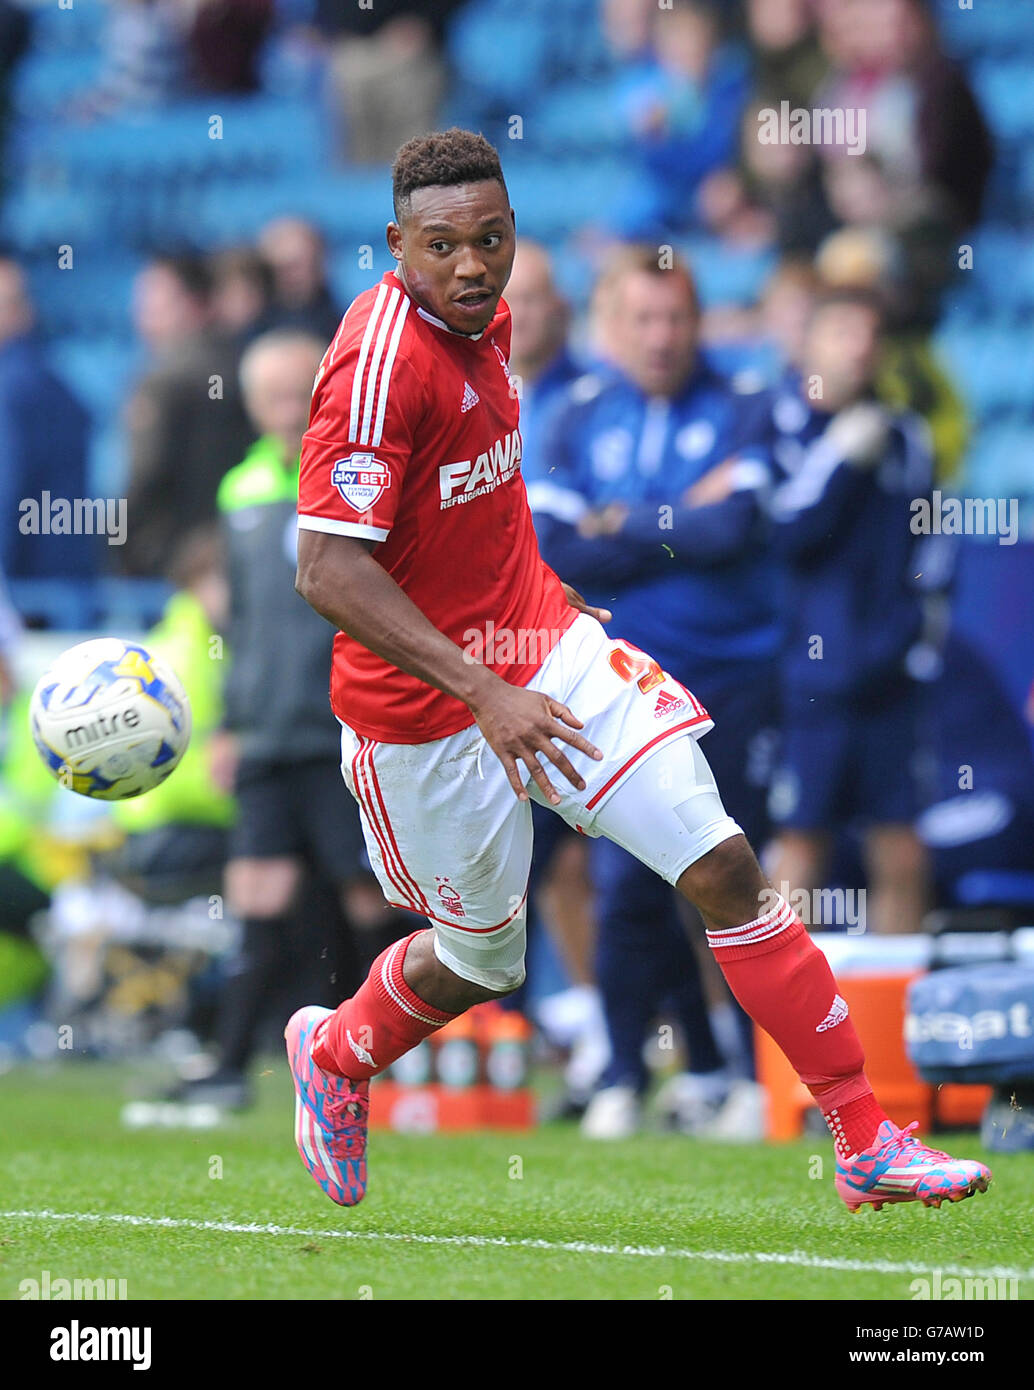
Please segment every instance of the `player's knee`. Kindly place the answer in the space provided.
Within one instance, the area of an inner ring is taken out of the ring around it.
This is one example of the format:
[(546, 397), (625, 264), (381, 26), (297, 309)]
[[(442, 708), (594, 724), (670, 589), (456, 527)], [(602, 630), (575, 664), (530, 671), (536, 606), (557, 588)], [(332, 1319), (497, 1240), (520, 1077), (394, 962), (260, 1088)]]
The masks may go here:
[(518, 966), (479, 970), (472, 966), (464, 977), (469, 982), (487, 991), (494, 997), (504, 997), (517, 991), (526, 980), (526, 971), (523, 961)]
[(756, 858), (745, 836), (739, 834), (722, 842), (685, 870), (678, 883), (679, 890), (711, 921), (721, 925), (736, 926), (753, 919), (761, 909), (759, 905), (766, 885)]
[(523, 922), (516, 922), (496, 932), (487, 934), (474, 942), (459, 932), (444, 930), (436, 925), (433, 941), (433, 952), (439, 964), (461, 980), (481, 991), (487, 991), (488, 997), (505, 996), (520, 988), (526, 978), (525, 959), (525, 941)]
[(518, 972), (512, 972), (506, 982), (504, 986), (494, 988), (493, 992), (500, 997), (504, 997), (517, 991), (524, 984), (526, 977), (526, 972), (523, 968)]

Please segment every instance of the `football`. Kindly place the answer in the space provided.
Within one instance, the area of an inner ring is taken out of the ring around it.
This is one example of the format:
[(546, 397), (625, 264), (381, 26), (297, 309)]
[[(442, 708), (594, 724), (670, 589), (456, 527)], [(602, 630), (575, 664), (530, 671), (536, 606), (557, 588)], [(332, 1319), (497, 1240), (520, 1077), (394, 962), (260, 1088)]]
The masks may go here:
[(53, 776), (64, 786), (84, 796), (104, 800), (125, 800), (149, 791), (166, 779), (177, 766), (187, 748), (191, 730), (190, 702), (177, 676), (162, 660), (137, 643), (107, 637), (84, 642), (63, 652), (38, 681), (31, 698), (29, 715), (34, 743)]

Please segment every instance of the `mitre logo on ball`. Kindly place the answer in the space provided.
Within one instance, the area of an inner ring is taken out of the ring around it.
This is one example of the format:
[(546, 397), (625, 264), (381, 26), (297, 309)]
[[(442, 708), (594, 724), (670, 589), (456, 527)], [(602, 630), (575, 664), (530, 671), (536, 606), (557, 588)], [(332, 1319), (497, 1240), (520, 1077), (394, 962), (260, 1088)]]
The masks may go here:
[(357, 512), (365, 512), (373, 506), (390, 485), (391, 479), (389, 469), (370, 452), (354, 452), (346, 458), (336, 461), (332, 469), (331, 480), (344, 500)]

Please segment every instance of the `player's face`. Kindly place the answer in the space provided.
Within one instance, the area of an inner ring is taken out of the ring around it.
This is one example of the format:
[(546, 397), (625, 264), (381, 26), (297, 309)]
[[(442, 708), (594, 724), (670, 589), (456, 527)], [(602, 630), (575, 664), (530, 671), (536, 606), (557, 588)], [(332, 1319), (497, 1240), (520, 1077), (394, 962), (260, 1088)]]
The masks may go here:
[(477, 334), (490, 323), (510, 274), (515, 250), (514, 218), (505, 191), (496, 179), (455, 186), (434, 186), (415, 190), (401, 224), (390, 223), (387, 230), (389, 250), (399, 263), (399, 274), (410, 293), (425, 309), (461, 334)]
[(696, 358), (698, 335), (698, 313), (688, 286), (681, 275), (654, 275), (636, 271), (627, 275), (616, 289), (608, 335), (613, 354), (619, 365), (643, 391), (650, 395), (669, 396), (677, 393), (690, 375)]

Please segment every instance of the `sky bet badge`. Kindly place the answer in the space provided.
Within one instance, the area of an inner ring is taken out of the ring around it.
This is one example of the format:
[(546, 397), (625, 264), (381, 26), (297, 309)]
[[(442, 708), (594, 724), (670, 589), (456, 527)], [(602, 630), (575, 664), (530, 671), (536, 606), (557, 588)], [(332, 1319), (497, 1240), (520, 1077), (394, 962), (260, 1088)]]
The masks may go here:
[(356, 511), (362, 513), (373, 507), (390, 484), (390, 474), (386, 465), (367, 452), (354, 452), (346, 458), (336, 461), (332, 468), (331, 480), (344, 500)]

